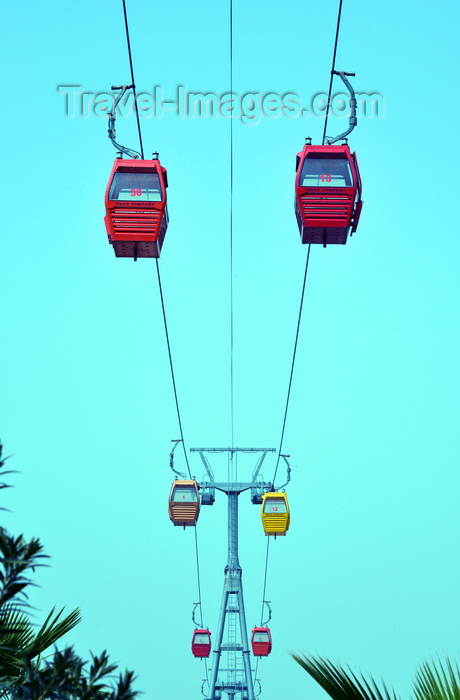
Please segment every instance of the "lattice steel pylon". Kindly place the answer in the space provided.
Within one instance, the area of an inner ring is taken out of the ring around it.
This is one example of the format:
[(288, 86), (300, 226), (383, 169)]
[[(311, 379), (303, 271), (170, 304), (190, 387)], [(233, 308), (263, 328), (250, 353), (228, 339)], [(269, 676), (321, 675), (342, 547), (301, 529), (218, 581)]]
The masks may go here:
[[(232, 700), (251, 700), (255, 698), (245, 611), (242, 581), (242, 571), (238, 556), (238, 495), (244, 491), (251, 490), (251, 499), (254, 504), (261, 504), (262, 494), (273, 487), (271, 483), (258, 480), (259, 471), (267, 453), (277, 451), (273, 448), (192, 448), (191, 452), (199, 452), (209, 478), (200, 482), (201, 497), (203, 505), (213, 505), (216, 490), (226, 493), (228, 500), (228, 557), (224, 572), (224, 585), (217, 632), (213, 645), (213, 662), (207, 700), (220, 700), (223, 692)], [(238, 452), (253, 453), (261, 453), (252, 474), (252, 480), (247, 482), (237, 481), (237, 467), (235, 458)], [(215, 481), (213, 472), (205, 453), (229, 453), (228, 482)], [(220, 668), (222, 652), (227, 652), (227, 668)], [(225, 629), (228, 634), (224, 642)]]

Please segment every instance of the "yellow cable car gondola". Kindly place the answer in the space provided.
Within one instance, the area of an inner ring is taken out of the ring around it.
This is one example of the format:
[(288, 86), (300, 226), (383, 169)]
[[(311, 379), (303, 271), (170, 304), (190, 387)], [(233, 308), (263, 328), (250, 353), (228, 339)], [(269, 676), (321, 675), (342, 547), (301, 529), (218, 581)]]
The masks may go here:
[(198, 490), (199, 486), (196, 480), (186, 480), (176, 479), (172, 485), (169, 500), (169, 505), (168, 512), (171, 520), (175, 526), (195, 526), (197, 521), (200, 509), (200, 498)]
[(289, 507), (286, 494), (283, 492), (267, 492), (262, 495), (262, 501), (261, 512), (262, 522), (265, 534), (271, 536), (285, 536), (286, 532), (289, 528), (290, 522), (290, 516)]

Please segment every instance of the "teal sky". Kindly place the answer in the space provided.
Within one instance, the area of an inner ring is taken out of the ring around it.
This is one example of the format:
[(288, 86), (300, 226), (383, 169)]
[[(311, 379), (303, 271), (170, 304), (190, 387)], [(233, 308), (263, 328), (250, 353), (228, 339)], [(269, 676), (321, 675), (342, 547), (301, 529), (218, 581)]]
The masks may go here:
[[(271, 544), (267, 599), (271, 601), (273, 653), (259, 664), (263, 700), (323, 698), (324, 694), (288, 656), (289, 650), (317, 653), (375, 674), (406, 696), (416, 666), (429, 655), (458, 652), (459, 426), (459, 289), (458, 163), (458, 4), (451, 1), (366, 3), (344, 0), (336, 68), (354, 72), (356, 92), (383, 95), (384, 115), (361, 118), (348, 143), (357, 154), (363, 181), (364, 208), (358, 231), (344, 247), (312, 248), (284, 448), (291, 456), (291, 531)], [(205, 665), (191, 656), (192, 607), (197, 595), (193, 533), (172, 527), (167, 514), (170, 441), (179, 435), (154, 261), (116, 259), (105, 237), (104, 192), (116, 152), (107, 138), (107, 119), (96, 115), (67, 117), (60, 85), (77, 85), (94, 94), (130, 80), (121, 2), (58, 3), (47, 0), (24, 7), (10, 3), (3, 8), (3, 200), (0, 266), (1, 437), (13, 468), (15, 489), (5, 493), (3, 522), (13, 533), (42, 538), (52, 566), (39, 572), (32, 600), (40, 620), (53, 605), (82, 608), (83, 622), (67, 639), (82, 655), (107, 649), (114, 660), (136, 671), (145, 699), (199, 697)], [(230, 446), (229, 177), (229, 118), (181, 118), (172, 112), (141, 120), (146, 155), (157, 149), (169, 175), (169, 226), (160, 265), (185, 440), (188, 447)], [(234, 352), (235, 444), (242, 447), (279, 445), (307, 247), (301, 245), (293, 209), (295, 156), (308, 136), (321, 142), (323, 119), (281, 116), (250, 125), (234, 119)], [(305, 105), (328, 87), (338, 2), (234, 2), (234, 93), (296, 93)], [(137, 91), (163, 87), (165, 99), (173, 99), (177, 89), (221, 95), (229, 90), (228, 4), (127, 1)], [(216, 631), (226, 557), (226, 504), (221, 497), (213, 508), (203, 508), (198, 525), (204, 623)], [(257, 509), (244, 494), (240, 499), (240, 549), (248, 627), (259, 623), (266, 542)], [(117, 135), (121, 143), (137, 148), (136, 119), (117, 119)], [(349, 120), (331, 119), (328, 133), (341, 133)], [(200, 480), (203, 471), (197, 458), (190, 456), (191, 470)], [(239, 474), (252, 473), (253, 461), (240, 459)], [(272, 460), (262, 471), (269, 480), (275, 467)]]

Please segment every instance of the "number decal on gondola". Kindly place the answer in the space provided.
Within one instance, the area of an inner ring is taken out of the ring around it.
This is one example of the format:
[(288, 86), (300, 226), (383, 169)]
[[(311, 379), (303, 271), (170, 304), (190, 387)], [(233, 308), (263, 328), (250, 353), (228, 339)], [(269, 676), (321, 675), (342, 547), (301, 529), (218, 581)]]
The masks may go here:
[(322, 182), (331, 182), (332, 180), (332, 176), (329, 174), (325, 175), (324, 174), (320, 175)]
[(131, 196), (141, 196), (142, 194), (142, 189), (138, 188), (134, 188), (132, 189), (131, 190)]

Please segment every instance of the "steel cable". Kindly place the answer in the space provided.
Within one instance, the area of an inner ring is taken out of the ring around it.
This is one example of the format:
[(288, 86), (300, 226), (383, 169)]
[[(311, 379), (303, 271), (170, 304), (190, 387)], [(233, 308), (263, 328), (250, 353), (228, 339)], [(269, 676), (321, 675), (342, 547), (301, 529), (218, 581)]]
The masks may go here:
[[(233, 365), (234, 349), (234, 329), (233, 306), (233, 114), (230, 117), (230, 218), (229, 222), (230, 228), (230, 386), (231, 420), (231, 446), (234, 447), (234, 369)], [(233, 0), (230, 0), (229, 43), (230, 47), (230, 95), (233, 95)]]
[[(275, 480), (282, 451), (285, 429), (290, 399), (293, 375), (295, 363), (300, 327), (306, 284), (310, 255), (311, 244), (309, 244), (307, 254), (298, 318), (289, 380), (287, 396), (282, 426), (280, 442), (274, 474), (272, 481), (273, 487)], [(322, 144), (324, 145), (326, 135), (327, 121), (331, 100), (332, 89), (340, 26), (343, 0), (339, 0), (339, 4), (333, 53), (331, 73), (329, 88), (326, 114)], [(263, 588), (262, 609), (264, 604), (267, 578), (268, 573), (269, 551), (267, 542), (267, 548)]]
[(125, 0), (122, 0), (123, 4), (123, 8), (125, 24), (125, 28), (127, 41), (128, 52), (132, 83), (133, 87), (134, 101), (135, 110), (137, 122), (141, 154), (143, 160), (144, 158), (144, 153), (138, 109), (136, 95), (136, 85), (134, 75), (132, 56), (130, 40), (126, 7)]
[[(171, 351), (165, 307), (160, 274), (158, 258), (156, 258), (156, 264), (159, 290), (165, 331), (174, 394), (181, 439), (188, 473), (190, 478), (192, 478), (184, 438), (176, 384)], [(125, 0), (122, 0), (129, 59), (132, 83), (133, 84), (134, 100), (142, 159), (144, 159), (144, 154), (141, 130), (136, 97), (134, 72), (128, 23), (126, 5)], [(199, 559), (198, 538), (197, 530), (195, 527), (195, 552), (197, 576), (197, 582), (200, 611), (201, 626), (203, 626), (201, 587), (201, 583)], [(206, 675), (206, 679), (209, 685), (208, 671), (207, 662), (205, 663)]]
[(333, 80), (334, 76), (335, 64), (338, 42), (339, 33), (341, 17), (342, 5), (342, 0), (340, 0), (339, 5), (336, 33), (334, 47), (330, 80), (326, 113), (324, 128), (323, 134), (322, 145), (324, 145), (326, 137), (326, 132), (330, 106)]

